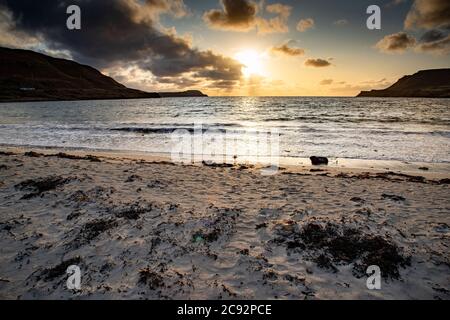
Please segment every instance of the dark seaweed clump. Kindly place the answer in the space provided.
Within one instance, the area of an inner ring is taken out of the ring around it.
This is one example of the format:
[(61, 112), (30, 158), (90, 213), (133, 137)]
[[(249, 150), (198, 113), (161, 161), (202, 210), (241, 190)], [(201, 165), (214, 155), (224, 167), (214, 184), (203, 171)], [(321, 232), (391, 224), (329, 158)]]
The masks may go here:
[(192, 238), (193, 242), (206, 242), (208, 243), (217, 241), (222, 235), (231, 233), (235, 224), (237, 217), (240, 215), (239, 210), (224, 209), (226, 210), (219, 210), (215, 216), (211, 220), (204, 224), (204, 227), (194, 232)]
[(139, 219), (141, 215), (145, 213), (150, 212), (153, 210), (153, 205), (152, 203), (148, 204), (141, 204), (138, 202), (127, 206), (118, 210), (115, 210), (114, 213), (117, 217), (131, 220), (135, 220)]
[(162, 276), (149, 268), (144, 268), (139, 271), (139, 283), (143, 284), (148, 285), (150, 289), (154, 290), (156, 289), (164, 286), (164, 280)]
[(89, 222), (84, 225), (78, 234), (72, 242), (72, 246), (76, 248), (80, 246), (88, 243), (99, 236), (101, 234), (109, 230), (118, 226), (118, 223), (114, 220), (104, 220), (98, 219)]
[(35, 158), (43, 156), (43, 154), (32, 151), (28, 151), (30, 152), (26, 152), (25, 151), (24, 156), (31, 157), (35, 157)]
[(46, 178), (34, 179), (30, 179), (22, 182), (16, 185), (15, 188), (24, 191), (24, 190), (31, 191), (30, 193), (24, 195), (21, 199), (28, 199), (39, 196), (42, 196), (42, 194), (49, 191), (54, 190), (58, 187), (67, 183), (75, 179), (71, 177), (67, 178), (64, 178), (60, 176), (51, 176)]
[(0, 155), (3, 156), (11, 156), (16, 154), (12, 152), (11, 152), (0, 151)]
[(78, 256), (64, 261), (57, 265), (57, 266), (47, 269), (44, 270), (41, 275), (44, 279), (45, 281), (49, 281), (62, 276), (66, 273), (67, 268), (72, 265), (77, 265), (81, 263), (82, 259)]
[(47, 155), (50, 157), (55, 157), (63, 159), (80, 160), (87, 160), (93, 162), (101, 162), (101, 160), (97, 157), (92, 155), (80, 156), (72, 155), (64, 153), (58, 153), (54, 155)]
[(355, 276), (360, 277), (364, 276), (366, 269), (371, 265), (378, 265), (382, 272), (382, 277), (396, 279), (400, 279), (399, 267), (405, 267), (410, 265), (410, 257), (403, 256), (398, 246), (382, 236), (365, 234), (358, 229), (331, 223), (330, 222), (323, 225), (317, 222), (307, 223), (301, 226), (291, 220), (277, 226), (276, 232), (278, 237), (274, 239), (275, 243), (286, 245), (287, 249), (290, 250), (298, 248), (306, 252), (319, 267), (332, 270), (336, 272), (337, 270), (335, 263), (353, 264), (353, 272)]

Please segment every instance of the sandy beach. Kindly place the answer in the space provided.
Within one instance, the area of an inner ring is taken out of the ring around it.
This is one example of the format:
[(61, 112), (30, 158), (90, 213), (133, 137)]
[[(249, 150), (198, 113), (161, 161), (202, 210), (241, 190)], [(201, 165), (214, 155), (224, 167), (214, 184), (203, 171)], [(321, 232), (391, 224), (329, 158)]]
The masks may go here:
[[(258, 167), (247, 165), (181, 165), (147, 157), (103, 153), (7, 148), (2, 148), (0, 158), (0, 299), (351, 299), (450, 299), (450, 240), (449, 171), (431, 166), (417, 175), (400, 171), (330, 167), (286, 166), (273, 176), (261, 175)], [(383, 277), (381, 290), (367, 290), (365, 270), (370, 265), (379, 265)], [(72, 291), (66, 288), (68, 265), (78, 265), (81, 270), (81, 290)]]

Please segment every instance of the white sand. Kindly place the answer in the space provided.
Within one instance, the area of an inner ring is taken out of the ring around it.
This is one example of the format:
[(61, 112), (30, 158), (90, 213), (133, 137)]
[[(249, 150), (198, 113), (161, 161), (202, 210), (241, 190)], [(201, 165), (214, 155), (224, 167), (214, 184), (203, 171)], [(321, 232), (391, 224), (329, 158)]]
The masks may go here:
[[(330, 168), (311, 173), (309, 167), (288, 167), (275, 176), (262, 176), (257, 168), (220, 168), (176, 165), (124, 158), (113, 154), (101, 154), (101, 162), (45, 157), (28, 157), (21, 154), (0, 156), (0, 298), (13, 299), (81, 298), (86, 299), (305, 299), (450, 299), (450, 279), (450, 209), (448, 180), (450, 173), (443, 170), (424, 172), (425, 180), (403, 175), (381, 173), (377, 171)], [(366, 289), (366, 277), (355, 272), (366, 256), (381, 257), (384, 251), (365, 251), (350, 258), (341, 252), (330, 250), (346, 237), (323, 239), (319, 242), (307, 242), (305, 228), (328, 223), (340, 234), (349, 229), (358, 231), (356, 239), (373, 246), (381, 238), (381, 250), (389, 243), (401, 259), (410, 257), (410, 265), (381, 260), (399, 272), (398, 277), (384, 274), (381, 291)], [(68, 178), (55, 188), (33, 196), (34, 189), (20, 189), (19, 184), (29, 179), (37, 180), (52, 176)], [(76, 263), (82, 270), (82, 289), (76, 292), (67, 290), (65, 270), (68, 262)], [(327, 267), (320, 263), (320, 255), (328, 258), (331, 265)]]

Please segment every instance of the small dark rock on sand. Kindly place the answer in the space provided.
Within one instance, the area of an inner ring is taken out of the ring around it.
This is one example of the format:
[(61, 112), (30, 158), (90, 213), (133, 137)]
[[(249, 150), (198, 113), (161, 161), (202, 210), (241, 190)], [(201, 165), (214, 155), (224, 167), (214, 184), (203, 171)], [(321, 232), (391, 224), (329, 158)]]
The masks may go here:
[(311, 156), (310, 158), (312, 165), (327, 165), (329, 161), (328, 158), (324, 157)]

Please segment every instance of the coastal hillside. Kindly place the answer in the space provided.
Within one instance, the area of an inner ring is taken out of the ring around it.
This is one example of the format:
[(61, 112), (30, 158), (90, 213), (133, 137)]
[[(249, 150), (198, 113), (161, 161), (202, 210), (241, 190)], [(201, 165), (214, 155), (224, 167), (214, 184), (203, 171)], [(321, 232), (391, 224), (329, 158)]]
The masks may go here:
[(55, 58), (39, 53), (28, 50), (12, 49), (0, 47), (0, 102), (27, 101), (72, 100), (117, 99), (156, 98), (171, 96), (177, 97), (184, 96), (205, 96), (200, 91), (194, 90), (183, 92), (166, 93), (162, 95), (128, 88), (110, 77), (106, 76), (96, 69), (70, 60)]
[(432, 69), (430, 70), (422, 70), (412, 75), (404, 76), (394, 84), (388, 88), (381, 90), (362, 91), (357, 97), (425, 97), (446, 98), (450, 97), (450, 69)]
[(91, 67), (68, 60), (55, 58), (42, 54), (27, 50), (0, 48), (0, 101), (28, 101), (61, 100), (106, 99), (133, 98), (158, 98), (159, 94), (145, 92), (128, 88), (111, 78), (104, 75), (99, 71)]
[(159, 92), (160, 96), (165, 98), (166, 97), (208, 97), (207, 95), (198, 90), (186, 90), (188, 91), (178, 92)]

